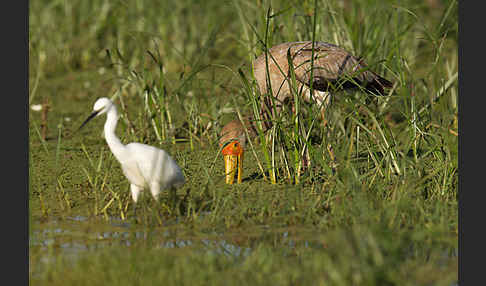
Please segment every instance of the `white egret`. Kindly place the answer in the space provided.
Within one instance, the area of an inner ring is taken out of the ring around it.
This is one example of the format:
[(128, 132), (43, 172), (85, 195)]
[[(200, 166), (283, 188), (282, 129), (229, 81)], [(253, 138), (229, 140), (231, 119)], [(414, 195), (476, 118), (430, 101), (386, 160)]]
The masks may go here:
[(136, 203), (142, 190), (149, 188), (154, 199), (157, 200), (161, 190), (168, 189), (172, 189), (175, 193), (175, 188), (182, 186), (185, 182), (184, 176), (180, 168), (167, 152), (161, 149), (141, 143), (130, 143), (125, 146), (115, 134), (116, 127), (119, 116), (116, 107), (110, 99), (103, 97), (96, 101), (93, 108), (93, 112), (83, 123), (79, 129), (80, 129), (93, 118), (106, 113), (107, 117), (104, 127), (104, 133), (106, 141), (111, 151), (120, 163), (124, 174), (130, 182), (130, 188), (133, 201)]

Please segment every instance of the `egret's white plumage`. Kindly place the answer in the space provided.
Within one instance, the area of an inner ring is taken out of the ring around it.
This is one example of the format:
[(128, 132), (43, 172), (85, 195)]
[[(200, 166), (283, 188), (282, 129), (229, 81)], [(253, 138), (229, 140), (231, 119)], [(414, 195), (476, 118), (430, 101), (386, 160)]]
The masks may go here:
[(110, 99), (102, 97), (95, 102), (92, 113), (81, 126), (82, 127), (90, 120), (95, 117), (107, 113), (107, 119), (104, 126), (104, 133), (106, 141), (110, 149), (116, 158), (120, 163), (124, 174), (130, 182), (130, 187), (132, 198), (136, 202), (141, 191), (148, 187), (154, 199), (158, 199), (158, 196), (161, 190), (180, 187), (185, 183), (185, 178), (180, 168), (167, 152), (161, 149), (141, 143), (130, 143), (126, 145), (122, 144), (120, 140), (115, 133), (117, 122), (119, 117), (116, 107)]

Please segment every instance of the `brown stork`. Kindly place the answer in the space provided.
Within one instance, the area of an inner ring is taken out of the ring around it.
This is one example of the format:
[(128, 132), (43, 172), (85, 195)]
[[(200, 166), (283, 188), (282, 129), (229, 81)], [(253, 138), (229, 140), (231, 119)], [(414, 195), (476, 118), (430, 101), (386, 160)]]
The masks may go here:
[[(392, 83), (369, 69), (362, 59), (356, 57), (342, 48), (333, 44), (322, 42), (314, 42), (314, 52), (312, 52), (313, 42), (308, 40), (303, 42), (288, 42), (277, 45), (268, 50), (268, 55), (262, 54), (253, 62), (253, 72), (261, 95), (269, 95), (271, 89), (273, 100), (268, 96), (262, 101), (261, 112), (262, 118), (266, 118), (262, 124), (264, 131), (269, 129), (272, 125), (268, 116), (268, 111), (281, 111), (284, 100), (292, 98), (291, 71), (289, 64), (290, 57), (297, 85), (296, 89), (306, 102), (315, 102), (320, 105), (322, 112), (330, 103), (330, 92), (353, 88), (362, 88), (366, 92), (371, 94), (384, 95), (385, 88), (392, 88)], [(244, 126), (239, 119), (231, 121), (223, 127), (220, 133), (219, 145), (222, 149), (225, 165), (226, 183), (232, 184), (237, 170), (237, 182), (241, 184), (243, 163), (243, 155), (247, 141), (257, 135), (257, 129), (252, 116), (243, 118)], [(266, 75), (267, 67), (266, 60), (268, 59), (268, 78)], [(246, 138), (245, 125), (250, 137)], [(311, 82), (314, 92), (311, 94)]]

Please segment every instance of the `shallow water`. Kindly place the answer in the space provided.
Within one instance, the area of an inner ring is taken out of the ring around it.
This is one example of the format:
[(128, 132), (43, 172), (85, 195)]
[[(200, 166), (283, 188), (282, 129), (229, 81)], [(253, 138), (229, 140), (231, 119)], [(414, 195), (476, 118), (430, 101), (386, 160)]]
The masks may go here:
[(42, 272), (50, 264), (55, 263), (57, 258), (61, 257), (74, 262), (81, 252), (95, 251), (101, 248), (113, 246), (129, 247), (135, 245), (149, 242), (153, 248), (191, 248), (191, 250), (203, 253), (207, 252), (237, 258), (244, 258), (251, 254), (254, 245), (264, 242), (271, 244), (277, 240), (280, 248), (291, 250), (297, 245), (305, 247), (324, 247), (321, 244), (300, 239), (295, 236), (291, 235), (289, 231), (276, 231), (266, 227), (252, 235), (237, 233), (219, 233), (215, 232), (195, 234), (181, 226), (161, 227), (148, 228), (136, 226), (129, 222), (116, 218), (109, 218), (106, 223), (94, 222), (83, 216), (71, 216), (64, 219), (52, 219), (46, 222), (34, 222), (29, 240), (31, 250), (36, 249), (37, 258), (33, 260), (41, 263), (31, 263), (31, 272), (34, 277)]
[[(52, 218), (46, 221), (33, 221), (30, 236), (30, 274), (32, 278), (41, 278), (43, 273), (50, 269), (55, 269), (59, 263), (75, 263), (85, 254), (95, 253), (99, 250), (114, 247), (127, 250), (132, 247), (147, 246), (151, 249), (177, 249), (174, 251), (188, 251), (196, 255), (209, 253), (224, 256), (239, 262), (246, 259), (255, 251), (263, 247), (277, 250), (280, 255), (291, 257), (305, 249), (309, 250), (313, 253), (320, 251), (327, 252), (328, 246), (322, 240), (322, 235), (317, 229), (288, 227), (282, 228), (265, 225), (251, 230), (227, 230), (220, 232), (212, 230), (204, 232), (191, 229), (182, 223), (178, 224), (171, 220), (166, 226), (152, 227), (138, 224), (130, 220), (123, 220), (111, 216), (107, 220), (77, 215), (60, 218)], [(446, 267), (451, 258), (458, 256), (458, 248), (443, 250), (440, 255), (439, 267)], [(409, 252), (414, 253), (414, 246), (410, 245)], [(450, 286), (458, 285), (457, 281)]]
[[(186, 234), (182, 228), (173, 227), (171, 228), (163, 227), (147, 229), (133, 227), (130, 223), (116, 218), (110, 218), (109, 223), (89, 226), (88, 218), (81, 216), (67, 217), (64, 221), (59, 221), (54, 219), (46, 223), (38, 224), (34, 226), (30, 237), (30, 243), (31, 247), (40, 247), (43, 249), (47, 249), (52, 246), (56, 246), (62, 251), (68, 253), (75, 253), (79, 251), (84, 251), (116, 243), (123, 246), (129, 246), (140, 241), (149, 239), (153, 242), (155, 247), (174, 248), (178, 248), (190, 246), (196, 246), (208, 251), (213, 251), (220, 254), (235, 256), (247, 256), (251, 251), (251, 247), (241, 246), (231, 242), (235, 240), (235, 234), (229, 233), (207, 233), (205, 236)], [(281, 244), (289, 248), (295, 247), (296, 243), (295, 239), (290, 235), (288, 231), (277, 232), (270, 237), (267, 235), (255, 240), (275, 239), (279, 239)], [(306, 240), (300, 242), (303, 246), (308, 247), (312, 244)], [(267, 233), (272, 230), (266, 230)]]

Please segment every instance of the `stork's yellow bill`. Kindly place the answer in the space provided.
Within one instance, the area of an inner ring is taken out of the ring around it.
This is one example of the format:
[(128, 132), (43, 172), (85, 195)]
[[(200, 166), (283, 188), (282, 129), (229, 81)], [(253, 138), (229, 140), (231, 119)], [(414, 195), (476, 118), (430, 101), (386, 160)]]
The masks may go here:
[(243, 149), (240, 144), (236, 141), (232, 141), (225, 146), (222, 150), (223, 160), (224, 158), (225, 172), (225, 182), (228, 184), (233, 184), (235, 176), (237, 176), (237, 184), (242, 182), (243, 157)]

